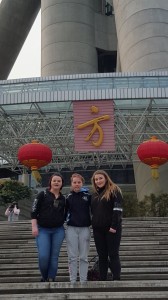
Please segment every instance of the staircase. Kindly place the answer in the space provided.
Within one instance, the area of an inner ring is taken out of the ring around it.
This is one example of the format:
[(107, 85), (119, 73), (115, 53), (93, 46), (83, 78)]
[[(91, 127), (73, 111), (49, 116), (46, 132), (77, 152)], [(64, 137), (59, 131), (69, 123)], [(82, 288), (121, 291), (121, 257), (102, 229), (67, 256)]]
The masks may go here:
[[(37, 254), (35, 241), (31, 234), (31, 223), (27, 220), (23, 220), (13, 223), (9, 223), (6, 221), (0, 221), (0, 299), (23, 299), (27, 300), (33, 299), (76, 300), (74, 299), (85, 300), (126, 299), (142, 300), (168, 299), (168, 218), (129, 218), (123, 220), (123, 233), (120, 251), (122, 270), (121, 281), (93, 282), (89, 282), (84, 286), (77, 282), (76, 286), (71, 286), (69, 279), (66, 246), (64, 242), (61, 252), (58, 271), (57, 282), (51, 283), (40, 283), (40, 274), (38, 269)], [(93, 240), (92, 238), (91, 244), (89, 258), (93, 257), (96, 253)]]

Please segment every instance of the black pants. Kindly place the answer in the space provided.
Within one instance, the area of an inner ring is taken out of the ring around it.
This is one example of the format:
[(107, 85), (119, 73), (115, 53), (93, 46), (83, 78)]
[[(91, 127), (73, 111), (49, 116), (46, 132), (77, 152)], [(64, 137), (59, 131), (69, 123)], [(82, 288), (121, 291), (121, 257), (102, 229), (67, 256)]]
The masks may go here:
[(109, 263), (108, 262), (108, 257), (110, 261), (110, 267), (112, 272), (113, 278), (113, 280), (118, 280), (120, 279), (121, 267), (119, 255), (119, 250), (121, 238), (121, 228), (122, 227), (118, 228), (116, 233), (112, 233), (108, 231), (110, 230), (106, 228), (93, 228), (94, 241), (95, 241), (96, 248), (99, 258), (99, 260), (100, 280), (104, 281), (107, 280), (108, 267)]

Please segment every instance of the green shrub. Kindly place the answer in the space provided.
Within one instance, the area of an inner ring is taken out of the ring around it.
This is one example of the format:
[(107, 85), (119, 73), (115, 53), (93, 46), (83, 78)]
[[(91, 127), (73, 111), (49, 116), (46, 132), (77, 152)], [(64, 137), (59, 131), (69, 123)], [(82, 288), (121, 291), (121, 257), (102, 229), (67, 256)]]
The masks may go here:
[(135, 193), (131, 192), (126, 192), (128, 193), (123, 193), (123, 199), (124, 197), (123, 206), (123, 216), (126, 217), (137, 217), (135, 216), (144, 217), (167, 217), (168, 215), (168, 194), (162, 194), (158, 196), (152, 194), (149, 196), (145, 196), (143, 200), (142, 201), (138, 201)]
[(138, 201), (136, 195), (136, 193), (134, 192), (124, 192), (123, 195), (123, 216), (126, 217), (135, 217), (139, 215), (138, 206)]
[(164, 194), (166, 193), (162, 194), (158, 197), (159, 199), (159, 216), (165, 217), (168, 216), (168, 194)]
[(1, 205), (5, 205), (10, 203), (14, 201), (18, 202), (19, 200), (30, 199), (31, 197), (31, 189), (20, 182), (15, 180), (8, 180), (4, 181), (0, 181), (0, 203)]
[(140, 201), (139, 201), (138, 205), (139, 211), (139, 216), (142, 217), (146, 216), (147, 217), (151, 217), (153, 216), (152, 209), (152, 204), (151, 197), (149, 196), (145, 196), (144, 200)]

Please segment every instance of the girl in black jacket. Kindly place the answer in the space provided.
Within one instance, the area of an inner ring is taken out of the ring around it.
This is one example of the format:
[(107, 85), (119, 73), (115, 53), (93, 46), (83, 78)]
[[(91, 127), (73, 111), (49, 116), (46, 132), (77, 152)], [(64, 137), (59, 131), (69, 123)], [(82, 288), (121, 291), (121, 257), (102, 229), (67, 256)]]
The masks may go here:
[(67, 223), (66, 236), (67, 247), (69, 267), (70, 280), (73, 285), (77, 280), (78, 266), (78, 258), (79, 260), (79, 277), (81, 283), (85, 283), (87, 281), (88, 261), (88, 256), (90, 244), (90, 227), (91, 223), (90, 214), (90, 194), (86, 191), (84, 191), (82, 187), (83, 187), (84, 179), (80, 174), (74, 173), (71, 177), (71, 192), (67, 195), (66, 200), (66, 215), (67, 215), (66, 219)]
[(39, 262), (39, 267), (42, 277), (41, 281), (54, 281), (57, 274), (58, 262), (59, 255), (60, 251), (65, 235), (64, 225), (65, 205), (65, 198), (62, 194), (61, 191), (63, 184), (63, 177), (59, 174), (55, 174), (51, 176), (49, 183), (49, 188), (45, 191), (41, 191), (37, 196), (33, 203), (31, 214), (32, 222), (32, 234), (36, 239), (37, 246), (38, 250)]
[(93, 233), (96, 247), (99, 259), (100, 280), (104, 281), (107, 280), (108, 264), (108, 257), (110, 261), (110, 267), (113, 276), (113, 280), (120, 280), (121, 267), (120, 263), (119, 254), (119, 250), (121, 238), (122, 210), (122, 194), (120, 188), (113, 182), (105, 171), (101, 170), (97, 170), (92, 177), (92, 183), (94, 192), (92, 196), (91, 203), (92, 221)]

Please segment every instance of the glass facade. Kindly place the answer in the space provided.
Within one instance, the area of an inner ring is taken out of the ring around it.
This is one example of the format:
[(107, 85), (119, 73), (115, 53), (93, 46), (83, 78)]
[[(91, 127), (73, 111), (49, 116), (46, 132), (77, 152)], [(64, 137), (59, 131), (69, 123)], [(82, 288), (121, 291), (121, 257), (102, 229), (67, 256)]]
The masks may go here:
[[(54, 79), (42, 79), (40, 78), (35, 81), (30, 82), (26, 82), (22, 80), (18, 80), (18, 82), (13, 83), (7, 81), (4, 83), (0, 81), (0, 95), (6, 93), (13, 93), (34, 92), (55, 91), (86, 90), (95, 90), (110, 89), (133, 88), (159, 88), (168, 87), (168, 76), (154, 75), (142, 76), (129, 76), (124, 75), (120, 76), (113, 76), (113, 72), (109, 75), (105, 74), (95, 74), (96, 78), (75, 78), (75, 74), (73, 79), (58, 79), (60, 78)], [(102, 77), (98, 76), (102, 75)]]

